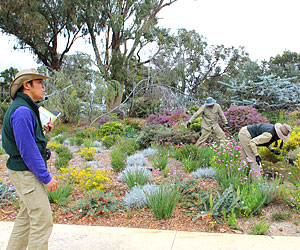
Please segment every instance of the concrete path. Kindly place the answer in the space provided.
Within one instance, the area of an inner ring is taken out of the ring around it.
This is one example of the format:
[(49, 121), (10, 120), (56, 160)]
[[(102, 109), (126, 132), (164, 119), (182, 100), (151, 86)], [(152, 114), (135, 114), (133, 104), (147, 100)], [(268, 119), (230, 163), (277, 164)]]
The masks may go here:
[[(300, 250), (300, 237), (268, 236), (259, 236), (232, 234), (220, 234), (176, 231), (160, 230), (155, 230), (128, 228), (106, 227), (70, 225), (55, 224), (52, 234), (49, 241), (49, 250), (251, 250)], [(6, 247), (13, 224), (12, 222), (0, 222), (0, 250), (5, 249)]]

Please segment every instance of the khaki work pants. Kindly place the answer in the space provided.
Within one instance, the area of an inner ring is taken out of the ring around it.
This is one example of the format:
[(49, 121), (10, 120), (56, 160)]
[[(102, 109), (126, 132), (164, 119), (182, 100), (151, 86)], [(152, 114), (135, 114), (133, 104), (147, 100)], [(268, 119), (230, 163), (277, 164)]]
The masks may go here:
[(218, 126), (214, 129), (209, 130), (202, 128), (201, 131), (201, 135), (197, 142), (196, 141), (196, 145), (200, 145), (206, 141), (212, 132), (213, 133), (215, 134), (217, 139), (222, 143), (226, 142), (225, 141), (225, 134), (222, 129), (221, 129), (219, 125), (216, 125)]
[(15, 220), (14, 226), (8, 243), (7, 250), (26, 250), (28, 245), (28, 250), (44, 250), (48, 249), (48, 240), (51, 234), (53, 226), (53, 222), (50, 204), (48, 198), (47, 193), (44, 186), (31, 171), (18, 171), (8, 170), (11, 180), (14, 185), (19, 196), (20, 204), (20, 208), (19, 213)]
[(251, 147), (250, 146), (250, 141), (252, 138), (247, 128), (248, 127), (242, 127), (238, 135), (241, 146), (241, 153), (246, 162), (250, 164), (250, 169), (251, 167), (250, 173), (250, 177), (252, 180), (256, 179), (260, 179), (260, 172), (261, 170), (259, 165), (257, 164), (255, 156)]

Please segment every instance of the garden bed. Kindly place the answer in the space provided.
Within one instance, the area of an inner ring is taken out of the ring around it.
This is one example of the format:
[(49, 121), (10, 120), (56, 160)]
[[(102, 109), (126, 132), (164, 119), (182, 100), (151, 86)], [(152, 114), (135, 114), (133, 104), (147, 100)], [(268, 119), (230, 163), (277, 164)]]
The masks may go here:
[[(156, 219), (147, 207), (136, 209), (122, 211), (115, 214), (104, 215), (94, 219), (90, 219), (87, 217), (77, 218), (64, 207), (60, 207), (54, 204), (51, 204), (55, 223), (64, 224), (72, 224), (101, 226), (124, 227), (187, 231), (200, 232), (236, 233), (249, 234), (254, 224), (259, 222), (263, 218), (266, 223), (271, 223), (268, 235), (300, 236), (300, 222), (298, 214), (284, 204), (285, 203), (279, 198), (272, 202), (269, 206), (263, 208), (262, 214), (254, 216), (253, 218), (239, 218), (236, 226), (233, 230), (227, 225), (221, 225), (210, 220), (206, 216), (193, 222), (192, 220), (193, 216), (188, 213), (194, 209), (183, 207), (178, 203), (170, 218), (161, 220)], [(124, 198), (125, 192), (129, 190), (127, 185), (118, 181), (118, 174), (112, 171), (108, 177), (113, 181), (107, 185), (107, 191), (119, 191), (119, 200)], [(13, 221), (18, 211), (17, 205), (5, 205), (1, 207), (0, 216), (0, 221)], [(100, 153), (96, 154), (95, 159), (101, 166), (101, 169), (110, 169), (110, 157), (111, 149), (106, 149), (101, 146)], [(74, 157), (69, 163), (73, 166), (81, 166), (86, 163), (84, 159), (77, 154), (78, 146), (68, 146), (73, 153)], [(170, 171), (185, 174), (182, 163), (174, 159), (170, 159), (167, 167)], [(0, 155), (0, 178), (9, 182), (5, 164), (8, 155)], [(208, 178), (202, 180), (206, 189), (219, 190), (221, 189), (218, 183), (213, 179)], [(69, 199), (70, 205), (78, 200), (82, 192), (75, 189)], [(152, 183), (158, 183), (164, 178), (163, 173), (158, 171), (153, 173)], [(49, 168), (53, 175), (56, 175), (56, 170), (54, 166), (54, 162), (57, 156), (54, 153), (51, 160), (49, 160)], [(279, 221), (274, 219), (274, 214), (288, 214), (287, 218)]]

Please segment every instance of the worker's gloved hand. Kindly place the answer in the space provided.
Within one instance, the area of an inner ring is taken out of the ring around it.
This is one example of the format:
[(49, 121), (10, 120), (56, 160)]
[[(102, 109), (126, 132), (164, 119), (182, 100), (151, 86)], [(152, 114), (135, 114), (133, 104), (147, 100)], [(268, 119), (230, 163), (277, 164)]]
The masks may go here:
[(273, 149), (272, 148), (271, 152), (277, 155), (280, 155), (282, 153), (280, 151)]
[(229, 124), (227, 122), (224, 126), (225, 130), (226, 129), (230, 128)]
[(256, 157), (256, 161), (258, 165), (262, 165), (261, 164), (262, 159), (261, 158), (258, 154)]
[(190, 127), (191, 123), (189, 121), (187, 124), (188, 129)]

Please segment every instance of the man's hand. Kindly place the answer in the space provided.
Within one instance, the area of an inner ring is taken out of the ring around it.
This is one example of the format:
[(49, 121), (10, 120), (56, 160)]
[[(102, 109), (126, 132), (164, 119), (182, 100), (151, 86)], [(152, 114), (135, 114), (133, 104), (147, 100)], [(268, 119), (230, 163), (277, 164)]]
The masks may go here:
[(52, 122), (50, 121), (46, 126), (45, 124), (43, 128), (45, 129), (45, 130), (47, 134), (51, 131), (53, 130), (54, 126)]
[(262, 165), (261, 164), (262, 159), (261, 158), (258, 154), (256, 157), (256, 161), (258, 165)]
[(58, 183), (53, 177), (50, 182), (47, 184), (46, 185), (47, 188), (49, 192), (51, 192), (55, 191), (58, 187)]
[(189, 128), (191, 124), (190, 122), (187, 122), (187, 128)]
[(270, 150), (270, 151), (275, 154), (278, 155), (282, 154), (281, 153), (280, 151), (273, 149)]

